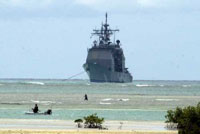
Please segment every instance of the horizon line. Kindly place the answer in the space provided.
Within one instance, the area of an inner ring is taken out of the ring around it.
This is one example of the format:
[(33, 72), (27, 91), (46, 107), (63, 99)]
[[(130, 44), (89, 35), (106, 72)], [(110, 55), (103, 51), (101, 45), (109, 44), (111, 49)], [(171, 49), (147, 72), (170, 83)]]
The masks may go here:
[[(80, 78), (74, 79), (60, 78), (0, 78), (0, 80), (66, 80), (64, 81), (71, 80), (88, 80), (89, 82), (89, 79), (84, 79)], [(155, 80), (147, 79), (135, 79), (134, 81), (133, 79), (133, 83), (135, 81), (200, 81), (200, 80), (180, 80), (182, 79), (176, 80), (172, 80), (174, 79), (169, 80), (159, 79)]]

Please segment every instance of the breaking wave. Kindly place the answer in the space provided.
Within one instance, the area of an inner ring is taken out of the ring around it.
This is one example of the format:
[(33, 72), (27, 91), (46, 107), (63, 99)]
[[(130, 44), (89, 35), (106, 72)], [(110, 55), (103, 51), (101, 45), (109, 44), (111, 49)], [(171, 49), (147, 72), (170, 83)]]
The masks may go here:
[(182, 87), (191, 87), (191, 85), (182, 85)]
[(166, 85), (154, 85), (142, 84), (137, 84), (136, 87), (164, 87)]
[(154, 85), (142, 84), (138, 84), (135, 86), (140, 87), (153, 87)]
[(46, 105), (51, 104), (55, 104), (57, 102), (49, 101), (43, 101), (31, 100), (31, 102), (39, 104), (45, 104)]
[(116, 99), (119, 101), (129, 101), (129, 99)]
[(110, 105), (111, 103), (100, 102), (101, 105)]
[(89, 86), (92, 84), (88, 83), (85, 85)]
[(45, 83), (41, 82), (27, 82), (27, 84), (40, 85), (45, 85)]
[(156, 101), (179, 101), (179, 99), (156, 99)]
[(107, 98), (105, 99), (101, 100), (103, 101), (110, 101), (114, 99), (111, 98)]

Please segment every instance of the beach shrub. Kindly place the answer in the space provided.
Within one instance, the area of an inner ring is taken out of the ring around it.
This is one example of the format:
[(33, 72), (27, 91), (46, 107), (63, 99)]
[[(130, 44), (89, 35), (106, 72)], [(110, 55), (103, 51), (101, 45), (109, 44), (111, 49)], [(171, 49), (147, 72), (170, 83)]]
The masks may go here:
[(82, 127), (81, 123), (83, 123), (83, 120), (81, 119), (77, 119), (73, 122), (77, 123), (78, 128), (81, 128)]
[(175, 110), (171, 110), (167, 111), (167, 115), (165, 116), (167, 120), (166, 119), (166, 123), (169, 123), (175, 125), (178, 130), (178, 134), (200, 134), (200, 104), (199, 102), (197, 106), (190, 106), (183, 108), (179, 108), (178, 106)]
[(85, 123), (84, 123), (86, 128), (102, 128), (102, 126), (101, 126), (104, 121), (104, 118), (99, 118), (96, 113), (85, 117), (84, 116)]

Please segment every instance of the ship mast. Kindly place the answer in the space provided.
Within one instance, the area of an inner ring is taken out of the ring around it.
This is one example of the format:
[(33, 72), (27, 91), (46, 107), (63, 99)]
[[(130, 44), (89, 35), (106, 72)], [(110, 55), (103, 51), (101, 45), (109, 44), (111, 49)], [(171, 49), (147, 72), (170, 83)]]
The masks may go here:
[(104, 25), (105, 29), (104, 34), (105, 32), (104, 36), (105, 34), (105, 41), (108, 42), (110, 40), (109, 37), (110, 36), (108, 28), (109, 26), (107, 22), (107, 12), (106, 15), (106, 20)]
[[(105, 24), (102, 24), (102, 26), (100, 30), (96, 29), (92, 30), (95, 32), (91, 34), (94, 35), (95, 35), (99, 37), (100, 42), (103, 42), (103, 45), (109, 45), (110, 40), (110, 36), (114, 34), (115, 32), (119, 32), (119, 29), (114, 29), (114, 30), (109, 28), (108, 20), (108, 16), (106, 12), (105, 18), (106, 16)], [(100, 45), (102, 45), (101, 43)]]

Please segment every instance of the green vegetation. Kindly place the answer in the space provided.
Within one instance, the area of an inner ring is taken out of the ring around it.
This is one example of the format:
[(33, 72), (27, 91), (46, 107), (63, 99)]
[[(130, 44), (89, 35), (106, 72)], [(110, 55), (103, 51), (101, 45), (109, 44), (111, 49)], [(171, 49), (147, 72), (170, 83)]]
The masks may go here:
[[(102, 126), (103, 121), (104, 123), (104, 118), (99, 118), (96, 113), (85, 117), (84, 118), (85, 123), (84, 121), (85, 127), (86, 128), (96, 128), (103, 129)], [(83, 121), (82, 119), (78, 119), (73, 122), (78, 123), (78, 128), (81, 122), (82, 124)]]
[(171, 110), (167, 111), (167, 115), (165, 116), (167, 120), (166, 119), (166, 123), (170, 123), (171, 124), (167, 126), (171, 128), (177, 128), (179, 134), (200, 134), (200, 102), (196, 107), (194, 106), (190, 106), (183, 108), (179, 108), (178, 106), (175, 110)]
[(101, 126), (104, 121), (104, 118), (99, 118), (96, 113), (85, 117), (84, 116), (85, 123), (85, 127), (90, 128), (100, 128), (103, 126)]
[(77, 119), (73, 122), (77, 123), (78, 128), (81, 128), (82, 127), (81, 123), (83, 123), (83, 120), (81, 119)]

